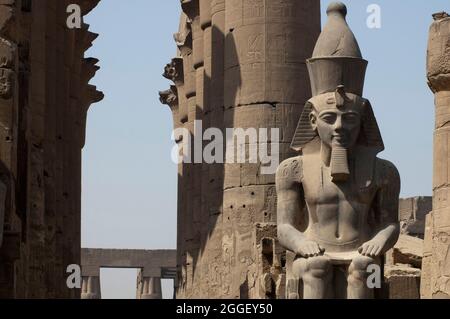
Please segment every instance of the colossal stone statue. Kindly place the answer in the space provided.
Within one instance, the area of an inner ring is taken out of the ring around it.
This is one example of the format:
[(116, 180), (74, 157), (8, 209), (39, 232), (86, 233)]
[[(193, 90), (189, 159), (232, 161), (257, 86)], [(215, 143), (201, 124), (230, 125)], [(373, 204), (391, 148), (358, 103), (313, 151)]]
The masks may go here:
[(394, 246), (399, 236), (398, 203), (400, 184), (399, 174), (393, 163), (375, 157), (384, 146), (370, 102), (362, 97), (363, 86), (367, 62), (363, 59), (357, 42), (345, 19), (347, 12), (346, 6), (341, 3), (333, 3), (327, 8), (328, 21), (318, 40), (312, 58), (307, 61), (314, 96), (306, 104), (298, 125), (291, 147), (302, 154), (282, 162), (277, 172), (276, 183), (278, 198), (277, 209), (278, 237), (281, 244), (295, 255), (288, 277), (294, 278), (298, 284), (294, 290), (288, 291), (288, 298), (342, 298), (357, 299), (374, 297), (374, 290), (367, 286), (368, 267), (373, 264), (382, 266), (385, 252)]

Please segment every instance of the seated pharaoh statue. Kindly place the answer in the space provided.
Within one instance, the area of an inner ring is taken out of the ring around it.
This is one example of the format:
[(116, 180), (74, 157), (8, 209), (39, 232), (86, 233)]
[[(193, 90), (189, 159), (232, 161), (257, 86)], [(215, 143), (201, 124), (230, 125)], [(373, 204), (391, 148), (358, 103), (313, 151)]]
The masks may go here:
[(341, 3), (332, 3), (327, 10), (328, 21), (318, 40), (312, 58), (307, 61), (313, 96), (305, 105), (291, 147), (298, 152), (299, 156), (288, 159), (279, 166), (276, 177), (278, 238), (281, 245), (287, 249), (294, 257), (287, 276), (297, 282), (294, 289), (288, 287), (288, 298), (322, 299), (327, 298), (374, 299), (374, 290), (367, 284), (373, 265), (379, 266), (382, 274), (384, 254), (394, 246), (399, 236), (398, 203), (400, 187), (400, 179), (394, 164), (376, 157), (385, 148), (370, 102), (362, 97), (367, 61), (362, 58), (358, 43), (346, 22), (347, 7)]

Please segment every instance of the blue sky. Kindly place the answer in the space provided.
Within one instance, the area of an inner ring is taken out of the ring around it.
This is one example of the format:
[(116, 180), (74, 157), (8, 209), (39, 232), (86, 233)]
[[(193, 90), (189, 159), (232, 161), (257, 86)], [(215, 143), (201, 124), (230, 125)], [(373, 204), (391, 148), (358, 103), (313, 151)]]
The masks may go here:
[[(101, 34), (87, 54), (99, 58), (101, 68), (92, 82), (105, 93), (105, 100), (92, 106), (88, 114), (86, 145), (83, 154), (82, 247), (147, 249), (176, 248), (176, 193), (177, 169), (169, 154), (173, 145), (171, 140), (172, 120), (170, 110), (158, 102), (158, 90), (168, 89), (170, 82), (161, 76), (164, 66), (177, 53), (172, 34), (177, 31), (180, 9), (179, 0), (152, 1), (148, 0), (103, 0), (86, 19), (92, 31)], [(402, 180), (402, 196), (430, 195), (432, 170), (432, 136), (434, 121), (433, 96), (426, 85), (425, 61), (428, 30), (432, 20), (431, 13), (450, 9), (448, 2), (436, 0), (371, 0), (346, 0), (349, 10), (348, 21), (359, 42), (364, 58), (369, 60), (364, 96), (371, 100), (387, 148), (380, 156), (394, 162), (399, 169)], [(102, 270), (103, 297), (134, 298), (136, 270)], [(366, 24), (367, 8), (371, 3), (381, 6), (382, 29), (369, 29)], [(170, 296), (170, 283), (165, 283), (166, 296)], [(324, 21), (324, 12), (329, 1), (321, 1)]]

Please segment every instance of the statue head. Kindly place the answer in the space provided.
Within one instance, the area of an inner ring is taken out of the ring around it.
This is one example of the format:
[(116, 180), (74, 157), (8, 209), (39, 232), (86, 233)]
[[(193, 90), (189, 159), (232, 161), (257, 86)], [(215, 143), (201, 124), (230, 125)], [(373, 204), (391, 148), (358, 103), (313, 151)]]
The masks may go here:
[(351, 149), (355, 146), (360, 135), (363, 111), (363, 102), (361, 98), (353, 94), (346, 94), (344, 86), (339, 86), (334, 93), (326, 93), (316, 97), (315, 99), (310, 100), (312, 107), (309, 117), (311, 128), (317, 135), (325, 146), (330, 148), (338, 147), (342, 147), (347, 149)]
[(349, 175), (348, 162), (348, 152), (359, 146), (370, 148), (375, 154), (383, 150), (384, 146), (370, 102), (362, 97), (365, 74), (368, 62), (362, 58), (361, 51), (354, 35), (348, 26), (345, 19), (347, 9), (343, 3), (332, 3), (327, 10), (328, 21), (316, 44), (312, 58), (307, 61), (311, 84), (313, 97), (306, 103), (291, 145), (294, 150), (300, 151), (309, 144), (320, 141), (322, 148), (328, 151), (332, 177), (334, 181), (345, 181)]

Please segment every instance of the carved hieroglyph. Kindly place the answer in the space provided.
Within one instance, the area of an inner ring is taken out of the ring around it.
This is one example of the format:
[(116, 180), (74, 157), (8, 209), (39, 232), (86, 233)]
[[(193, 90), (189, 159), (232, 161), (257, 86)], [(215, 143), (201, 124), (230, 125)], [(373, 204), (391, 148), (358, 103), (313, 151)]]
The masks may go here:
[(427, 216), (426, 225), (421, 294), (422, 298), (450, 298), (450, 176), (448, 172), (449, 168), (450, 114), (450, 17), (447, 13), (443, 12), (433, 15), (434, 19), (430, 29), (428, 49), (427, 72), (428, 82), (431, 89), (435, 94), (436, 118), (435, 122), (434, 143), (433, 188), (433, 211)]
[(375, 297), (375, 291), (366, 285), (370, 265), (381, 266), (386, 252), (393, 247), (399, 237), (398, 202), (400, 179), (394, 164), (376, 157), (384, 146), (370, 102), (362, 97), (364, 80), (367, 61), (363, 60), (356, 40), (345, 20), (347, 9), (343, 3), (332, 3), (327, 9), (328, 21), (318, 40), (312, 58), (307, 61), (314, 97), (307, 102), (300, 120), (291, 147), (302, 154), (284, 161), (279, 167), (276, 178), (278, 201), (278, 241), (295, 256), (288, 272), (288, 298), (341, 298), (358, 299)]

